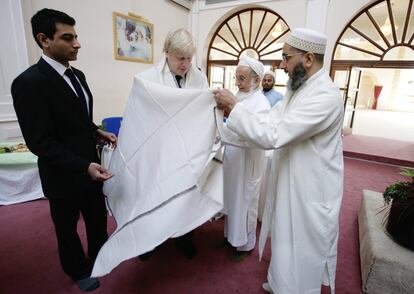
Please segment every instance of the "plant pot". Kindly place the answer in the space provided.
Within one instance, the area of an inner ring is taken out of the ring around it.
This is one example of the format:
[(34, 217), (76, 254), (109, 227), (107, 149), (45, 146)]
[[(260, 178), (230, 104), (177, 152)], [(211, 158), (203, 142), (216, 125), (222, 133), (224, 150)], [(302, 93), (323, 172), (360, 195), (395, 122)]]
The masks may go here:
[(414, 251), (414, 201), (400, 203), (393, 198), (389, 212), (388, 219), (386, 225), (386, 229), (396, 242), (405, 247), (409, 249)]

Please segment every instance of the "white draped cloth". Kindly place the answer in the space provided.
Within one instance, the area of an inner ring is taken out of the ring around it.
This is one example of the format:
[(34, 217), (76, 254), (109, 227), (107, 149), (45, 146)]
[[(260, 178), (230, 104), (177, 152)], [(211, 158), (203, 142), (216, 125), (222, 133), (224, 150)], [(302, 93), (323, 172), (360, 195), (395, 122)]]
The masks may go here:
[(116, 220), (117, 228), (101, 249), (94, 265), (92, 276), (101, 276), (106, 274), (123, 261), (149, 251), (169, 238), (183, 235), (204, 223), (221, 210), (223, 206), (222, 181), (222, 166), (212, 159), (219, 146), (216, 142), (216, 119), (214, 109), (215, 104), (212, 93), (208, 90), (182, 89), (167, 87), (136, 76), (126, 109), (120, 131), (118, 145), (110, 159), (109, 169), (115, 176), (104, 183), (104, 192), (107, 196), (109, 208)]
[[(14, 153), (6, 153), (0, 154), (0, 205), (9, 205), (37, 199), (44, 197), (37, 165), (37, 156), (36, 156), (30, 152), (16, 152)], [(0, 144), (4, 146), (11, 146), (19, 144), (17, 143), (5, 143)]]
[(8, 166), (6, 169), (4, 166), (0, 166), (0, 205), (8, 205), (39, 199), (44, 197), (41, 185), (38, 168), (36, 164), (31, 164), (29, 165), (24, 165)]
[(343, 105), (339, 90), (324, 71), (320, 70), (309, 78), (304, 85), (294, 92), (289, 91), (283, 100), (269, 111), (255, 114), (239, 103), (234, 107), (227, 121), (227, 127), (245, 139), (238, 142), (247, 146), (256, 146), (266, 149), (275, 149), (269, 178), (266, 203), (259, 241), (260, 256), (269, 233), (271, 233), (271, 250), (272, 254), (268, 274), (268, 281), (274, 293), (288, 294), (319, 293), (321, 284), (330, 284), (332, 294), (334, 289), (339, 228), (339, 217), (343, 188), (343, 162), (341, 134), (343, 115)]

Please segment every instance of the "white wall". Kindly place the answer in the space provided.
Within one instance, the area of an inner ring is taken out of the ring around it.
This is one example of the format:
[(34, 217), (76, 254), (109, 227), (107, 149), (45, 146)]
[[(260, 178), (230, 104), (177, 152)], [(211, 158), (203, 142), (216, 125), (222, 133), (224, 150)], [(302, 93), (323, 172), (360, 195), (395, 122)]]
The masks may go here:
[(63, 0), (22, 0), (23, 9), (28, 47), (29, 63), (36, 63), (41, 53), (31, 34), (30, 18), (37, 11), (43, 8), (49, 8), (63, 11), (75, 18), (77, 23), (75, 27), (82, 47), (79, 52), (77, 61), (71, 64), (82, 70), (86, 75), (87, 80), (94, 96), (94, 121), (99, 124), (104, 117), (113, 116), (122, 116), (124, 109), (132, 85), (133, 75), (154, 65), (152, 64), (148, 64), (117, 60), (114, 59), (114, 43), (112, 13), (117, 12), (125, 14), (129, 12), (142, 16), (154, 25), (154, 64), (162, 58), (162, 46), (167, 33), (171, 28), (182, 27), (187, 28), (189, 11), (182, 7), (167, 0), (154, 0), (150, 1), (140, 0), (73, 0), (69, 1)]
[[(378, 101), (377, 109), (380, 110), (407, 112), (414, 112), (412, 93), (409, 87), (409, 82), (412, 78), (413, 74), (413, 70), (403, 69), (397, 69), (377, 68), (373, 69), (369, 68), (364, 68), (361, 80), (360, 95), (359, 93), (358, 104), (371, 106), (374, 98), (374, 94), (373, 90), (375, 85), (382, 85), (383, 87), (380, 95)], [(368, 103), (363, 103), (368, 99), (369, 99)]]

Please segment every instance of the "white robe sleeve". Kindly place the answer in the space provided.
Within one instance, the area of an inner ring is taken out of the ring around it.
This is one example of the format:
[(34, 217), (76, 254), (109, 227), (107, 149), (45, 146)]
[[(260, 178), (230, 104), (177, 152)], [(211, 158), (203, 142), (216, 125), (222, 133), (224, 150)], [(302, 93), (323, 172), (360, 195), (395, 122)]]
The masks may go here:
[(329, 129), (338, 120), (342, 119), (342, 107), (340, 107), (336, 91), (319, 91), (319, 95), (305, 97), (293, 107), (283, 112), (281, 107), (276, 107), (268, 111), (254, 113), (250, 111), (239, 102), (233, 109), (227, 121), (228, 128), (243, 137), (252, 144), (256, 144), (264, 149), (277, 149), (285, 146), (289, 144), (294, 144), (308, 139), (317, 134)]
[(234, 132), (228, 128), (226, 124), (223, 124), (220, 135), (222, 143), (226, 145), (229, 145), (241, 148), (258, 148), (258, 145), (253, 143), (253, 142), (248, 141)]

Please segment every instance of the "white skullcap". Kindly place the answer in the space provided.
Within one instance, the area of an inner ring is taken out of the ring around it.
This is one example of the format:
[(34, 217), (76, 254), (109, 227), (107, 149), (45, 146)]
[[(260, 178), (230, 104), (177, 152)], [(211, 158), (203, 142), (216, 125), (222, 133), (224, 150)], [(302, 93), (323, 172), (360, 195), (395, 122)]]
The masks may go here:
[(275, 73), (274, 72), (269, 70), (270, 71), (266, 71), (264, 74), (264, 76), (267, 75), (271, 75), (272, 76), (274, 81), (275, 81)]
[(304, 28), (297, 28), (292, 30), (290, 36), (287, 38), (286, 43), (294, 48), (302, 50), (307, 52), (311, 52), (317, 54), (324, 54), (326, 46), (326, 36), (316, 31), (310, 29)]
[(264, 65), (259, 61), (253, 58), (246, 56), (241, 56), (239, 60), (238, 66), (247, 66), (249, 67), (262, 79), (264, 75)]

